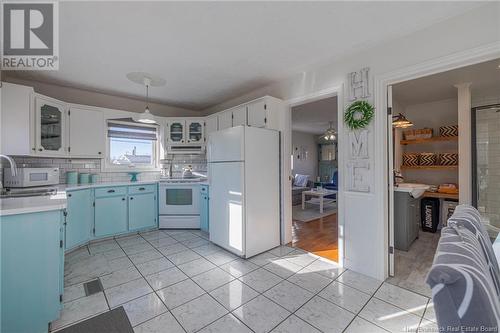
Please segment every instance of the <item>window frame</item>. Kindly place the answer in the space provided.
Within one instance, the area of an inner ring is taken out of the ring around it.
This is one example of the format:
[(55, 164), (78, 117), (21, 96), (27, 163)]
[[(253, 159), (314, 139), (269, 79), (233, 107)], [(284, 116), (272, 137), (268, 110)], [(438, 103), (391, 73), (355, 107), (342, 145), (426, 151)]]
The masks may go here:
[[(105, 122), (105, 130), (106, 146), (105, 150), (104, 163), (102, 163), (102, 172), (117, 172), (140, 171), (160, 171), (160, 151), (161, 143), (160, 145), (161, 135), (160, 126), (157, 124), (145, 124), (136, 122), (115, 120), (111, 119), (107, 119)], [(157, 140), (153, 141), (153, 156), (152, 154), (153, 163), (150, 165), (138, 165), (130, 164), (126, 166), (124, 165), (117, 165), (111, 163), (110, 151), (110, 139), (111, 139), (108, 135), (109, 123), (136, 126), (150, 128), (155, 128)]]

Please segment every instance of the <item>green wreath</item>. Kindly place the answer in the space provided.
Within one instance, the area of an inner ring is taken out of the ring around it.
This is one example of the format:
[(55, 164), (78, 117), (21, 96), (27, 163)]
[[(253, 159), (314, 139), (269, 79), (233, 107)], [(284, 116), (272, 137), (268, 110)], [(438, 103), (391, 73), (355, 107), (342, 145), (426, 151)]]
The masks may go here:
[(365, 101), (356, 101), (347, 108), (345, 112), (344, 119), (349, 128), (353, 130), (360, 129), (366, 127), (370, 122), (374, 115), (374, 107), (369, 103)]

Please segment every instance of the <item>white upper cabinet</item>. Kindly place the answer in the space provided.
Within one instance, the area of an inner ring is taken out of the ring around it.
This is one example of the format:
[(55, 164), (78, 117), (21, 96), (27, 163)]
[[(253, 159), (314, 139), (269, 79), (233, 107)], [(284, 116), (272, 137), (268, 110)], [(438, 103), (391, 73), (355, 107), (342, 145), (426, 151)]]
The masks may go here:
[(205, 122), (203, 118), (179, 118), (175, 119), (166, 119), (166, 133), (167, 137), (166, 144), (167, 146), (184, 145), (195, 145), (204, 144), (204, 122)]
[(63, 156), (69, 153), (68, 149), (67, 130), (66, 126), (67, 106), (66, 104), (54, 99), (42, 95), (36, 94), (35, 97), (35, 135), (36, 151), (37, 155), (50, 156)]
[(231, 110), (228, 110), (217, 115), (218, 121), (218, 130), (221, 130), (232, 127), (232, 120), (233, 114)]
[(243, 126), (247, 125), (247, 109), (245, 104), (244, 106), (240, 106), (232, 109), (232, 126), (238, 126), (243, 125)]
[(202, 119), (187, 119), (185, 125), (186, 129), (187, 143), (190, 144), (199, 144), (204, 143), (204, 120)]
[(35, 153), (35, 144), (33, 112), (33, 99), (34, 91), (32, 87), (2, 82), (2, 86), (0, 90), (1, 96), (1, 100), (0, 115), (1, 119), (0, 124), (0, 131), (1, 153), (8, 155), (30, 155)]
[(265, 99), (261, 99), (251, 103), (247, 104), (248, 120), (248, 126), (257, 127), (263, 128), (266, 127), (267, 121), (267, 105)]
[(69, 155), (75, 157), (92, 157), (103, 158), (105, 150), (105, 140), (104, 117), (103, 111), (96, 108), (71, 105), (68, 112), (69, 126)]
[(208, 139), (209, 134), (218, 130), (218, 119), (216, 115), (212, 116), (210, 116), (205, 119), (205, 141), (209, 140)]
[(167, 121), (167, 145), (171, 145), (184, 144), (186, 141), (186, 123), (184, 119), (172, 119)]

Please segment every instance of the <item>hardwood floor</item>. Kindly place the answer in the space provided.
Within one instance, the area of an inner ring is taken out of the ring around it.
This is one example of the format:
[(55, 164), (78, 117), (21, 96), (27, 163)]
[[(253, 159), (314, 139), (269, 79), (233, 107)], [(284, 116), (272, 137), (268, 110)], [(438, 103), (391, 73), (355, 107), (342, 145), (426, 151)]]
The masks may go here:
[(338, 261), (338, 239), (337, 214), (333, 214), (308, 222), (293, 220), (292, 229), (292, 246), (300, 248), (306, 251), (311, 252), (334, 261)]

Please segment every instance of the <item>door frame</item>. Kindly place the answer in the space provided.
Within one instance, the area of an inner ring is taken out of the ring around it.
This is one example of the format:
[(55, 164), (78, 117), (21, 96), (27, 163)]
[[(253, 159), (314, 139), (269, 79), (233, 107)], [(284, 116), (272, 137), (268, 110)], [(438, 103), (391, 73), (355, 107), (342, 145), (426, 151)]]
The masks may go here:
[[(291, 118), (292, 108), (298, 106), (327, 98), (337, 96), (337, 134), (337, 142), (338, 152), (337, 157), (339, 174), (338, 175), (337, 210), (338, 238), (338, 264), (343, 267), (345, 254), (344, 229), (345, 221), (343, 193), (344, 175), (342, 167), (344, 160), (344, 151), (345, 147), (344, 137), (345, 128), (342, 120), (344, 107), (343, 92), (344, 88), (342, 83), (341, 85), (328, 88), (313, 93), (290, 99), (285, 101), (287, 105), (287, 118), (290, 120), (286, 123), (285, 130), (291, 139), (292, 133), (292, 125)], [(289, 233), (285, 232), (285, 235), (290, 235), (290, 239), (286, 239), (287, 243), (291, 241), (292, 217), (290, 214), (290, 218), (284, 221), (284, 226), (286, 230), (290, 231)], [(285, 155), (285, 163), (289, 163), (291, 148), (287, 158)], [(284, 193), (291, 197), (292, 193)]]
[[(379, 110), (387, 110), (388, 106), (388, 86), (403, 82), (468, 66), (495, 59), (500, 58), (500, 42), (495, 42), (464, 51), (438, 58), (391, 72), (375, 76), (375, 108)], [(394, 221), (389, 217), (394, 213), (389, 211), (389, 207), (393, 206), (393, 196), (389, 196), (389, 191), (392, 186), (392, 179), (388, 176), (393, 174), (393, 165), (389, 165), (389, 154), (393, 155), (392, 150), (388, 150), (388, 132), (393, 129), (388, 126), (387, 117), (376, 117), (375, 122), (375, 131), (381, 135), (376, 136), (381, 140), (380, 144), (376, 143), (382, 151), (382, 154), (376, 154), (375, 161), (375, 165), (381, 165), (383, 172), (379, 173), (384, 176), (376, 179), (378, 187), (383, 189), (382, 194), (379, 198), (379, 207), (383, 207), (384, 239), (384, 257), (385, 259), (384, 266), (385, 277), (389, 276), (389, 274), (394, 268), (391, 264), (389, 253), (389, 232), (390, 224)]]

